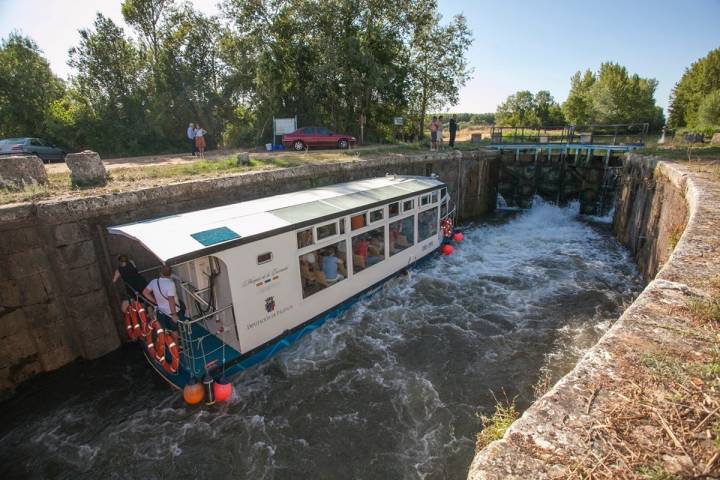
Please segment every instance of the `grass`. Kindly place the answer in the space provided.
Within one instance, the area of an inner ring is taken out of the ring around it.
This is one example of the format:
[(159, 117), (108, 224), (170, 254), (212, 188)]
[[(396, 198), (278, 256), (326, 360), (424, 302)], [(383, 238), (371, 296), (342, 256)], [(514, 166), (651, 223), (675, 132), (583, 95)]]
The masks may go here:
[(642, 467), (638, 468), (637, 472), (643, 479), (650, 480), (679, 480), (680, 477), (671, 474), (666, 471), (665, 468), (659, 465), (655, 465), (651, 467)]
[(657, 155), (667, 159), (679, 161), (696, 161), (708, 159), (720, 159), (720, 147), (708, 145), (699, 145), (676, 143), (675, 144), (663, 145), (636, 150), (637, 153), (648, 155)]
[[(78, 188), (71, 185), (69, 172), (48, 174), (49, 183), (43, 186), (31, 185), (19, 190), (0, 189), (0, 205), (13, 203), (30, 202), (63, 196), (77, 196), (119, 192), (166, 183), (213, 177), (255, 171), (294, 167), (306, 164), (343, 162), (356, 159), (360, 160), (380, 156), (388, 156), (428, 151), (427, 145), (417, 143), (379, 146), (375, 147), (347, 150), (312, 150), (304, 152), (285, 152), (272, 154), (262, 153), (250, 155), (250, 165), (238, 165), (234, 155), (214, 160), (209, 159), (177, 164), (151, 165), (116, 168), (109, 170), (107, 187)], [(478, 148), (473, 144), (463, 145), (463, 149)]]
[(709, 283), (710, 295), (706, 298), (695, 298), (690, 301), (689, 307), (692, 314), (696, 319), (703, 323), (710, 323), (716, 325), (720, 325), (720, 277), (714, 277)]
[(492, 416), (481, 415), (480, 418), (483, 428), (481, 432), (477, 434), (476, 447), (476, 451), (479, 451), (494, 441), (502, 438), (510, 426), (519, 416), (514, 399), (510, 401), (506, 397), (504, 402), (496, 401), (495, 410)]
[(682, 224), (678, 224), (673, 226), (670, 231), (668, 237), (670, 251), (673, 251), (677, 245), (684, 231), (685, 226)]

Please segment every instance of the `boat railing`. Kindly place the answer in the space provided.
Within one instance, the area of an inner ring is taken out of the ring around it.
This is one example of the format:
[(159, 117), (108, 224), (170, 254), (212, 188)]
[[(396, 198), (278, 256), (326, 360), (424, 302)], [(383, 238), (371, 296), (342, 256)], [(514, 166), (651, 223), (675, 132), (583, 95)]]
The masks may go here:
[[(225, 312), (232, 312), (233, 305), (231, 304), (211, 311), (196, 317), (181, 318), (178, 323), (181, 340), (185, 366), (192, 376), (199, 376), (205, 373), (213, 367), (208, 359), (221, 359), (224, 364), (227, 342), (222, 338), (224, 334), (234, 328), (234, 321), (227, 321), (233, 319), (233, 315), (225, 315)], [(206, 326), (201, 330), (202, 334), (198, 335), (198, 329), (193, 329), (195, 325), (202, 324), (215, 317), (223, 318), (219, 330), (214, 332)], [(219, 343), (208, 341), (215, 338), (220, 339)]]

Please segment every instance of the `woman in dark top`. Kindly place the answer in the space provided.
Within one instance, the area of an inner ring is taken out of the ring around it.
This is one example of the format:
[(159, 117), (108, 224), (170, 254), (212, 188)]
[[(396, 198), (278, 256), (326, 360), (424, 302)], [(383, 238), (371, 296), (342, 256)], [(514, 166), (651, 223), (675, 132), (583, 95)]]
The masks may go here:
[(114, 274), (113, 283), (115, 283), (121, 278), (125, 286), (126, 294), (125, 298), (122, 303), (122, 310), (125, 311), (130, 300), (142, 295), (142, 292), (149, 283), (138, 271), (133, 261), (129, 260), (126, 255), (118, 255), (118, 267)]

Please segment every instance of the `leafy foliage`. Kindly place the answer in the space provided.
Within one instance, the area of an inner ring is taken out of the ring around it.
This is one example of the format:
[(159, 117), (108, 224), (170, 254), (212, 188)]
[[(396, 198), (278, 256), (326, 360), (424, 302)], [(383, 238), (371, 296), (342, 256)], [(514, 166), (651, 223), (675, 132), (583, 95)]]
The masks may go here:
[(9, 37), (0, 44), (0, 137), (23, 136), (30, 136), (43, 131), (47, 113), (53, 103), (64, 95), (65, 84), (51, 72), (48, 62), (44, 59), (36, 43), (30, 39), (13, 32)]
[[(186, 149), (185, 129), (189, 121), (202, 123), (210, 148), (269, 141), (272, 116), (297, 116), (301, 125), (322, 125), (358, 135), (360, 117), (366, 118), (366, 139), (375, 140), (393, 137), (393, 116), (405, 116), (406, 135), (420, 136), (427, 111), (457, 102), (459, 90), (469, 76), (465, 55), (472, 39), (464, 17), (458, 16), (443, 24), (435, 0), (399, 0), (391, 3), (374, 0), (223, 0), (221, 18), (207, 16), (175, 0), (124, 0), (121, 8), (124, 19), (136, 35), (130, 35), (110, 19), (98, 14), (92, 26), (80, 30), (80, 43), (69, 51), (69, 64), (77, 71), (66, 89), (52, 74), (32, 40), (12, 37), (4, 43), (1, 55), (9, 55), (13, 61), (3, 61), (0, 67), (11, 74), (0, 77), (1, 122), (17, 126), (10, 130), (2, 124), (2, 133), (46, 134), (70, 149), (88, 147), (107, 154), (150, 153)], [(25, 84), (35, 93), (32, 108), (19, 104), (16, 98)], [(4, 114), (14, 108), (13, 116)]]
[(509, 96), (505, 102), (498, 106), (496, 114), (497, 123), (502, 125), (511, 126), (528, 126), (535, 127), (563, 125), (564, 119), (561, 109), (559, 105), (548, 91), (540, 91), (534, 95), (529, 91), (520, 91)]
[(656, 105), (654, 96), (658, 80), (642, 78), (635, 74), (630, 75), (624, 66), (610, 62), (601, 64), (597, 74), (587, 69), (583, 74), (579, 71), (571, 77), (571, 88), (567, 99), (562, 108), (568, 122), (575, 125), (629, 123), (649, 123), (652, 129), (658, 129), (666, 122), (661, 107)]
[[(703, 58), (692, 64), (686, 71), (671, 93), (669, 118), (668, 125), (674, 128), (682, 127), (699, 128), (706, 128), (713, 125), (718, 125), (718, 123), (707, 125), (707, 120), (714, 121), (712, 115), (713, 107), (709, 104), (703, 108), (703, 117), (700, 116), (700, 110), (707, 97), (718, 94), (712, 93), (720, 90), (720, 47), (711, 51)], [(713, 105), (717, 100), (707, 100)]]

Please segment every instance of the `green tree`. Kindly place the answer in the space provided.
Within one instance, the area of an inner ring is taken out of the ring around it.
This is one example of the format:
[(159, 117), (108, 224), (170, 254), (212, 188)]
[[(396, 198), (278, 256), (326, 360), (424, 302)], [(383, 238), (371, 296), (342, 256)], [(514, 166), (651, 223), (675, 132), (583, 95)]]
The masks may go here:
[(541, 90), (534, 97), (534, 113), (540, 126), (555, 126), (564, 125), (565, 119), (560, 106), (554, 99), (549, 91)]
[(568, 122), (578, 125), (594, 123), (601, 124), (624, 123), (649, 123), (654, 130), (665, 124), (661, 108), (656, 106), (654, 95), (657, 85), (656, 79), (642, 78), (636, 74), (630, 75), (624, 66), (610, 62), (601, 64), (599, 71), (595, 74), (588, 70), (583, 74), (577, 72), (571, 79), (571, 88), (567, 99), (563, 106), (563, 111)]
[(111, 20), (98, 13), (94, 24), (95, 30), (84, 29), (80, 31), (80, 44), (70, 50), (69, 65), (77, 69), (77, 74), (73, 79), (73, 87), (81, 98), (87, 103), (88, 114), (83, 117), (91, 123), (83, 127), (87, 129), (88, 141), (93, 147), (102, 152), (141, 152), (157, 141), (147, 129), (145, 120), (147, 97), (147, 66), (139, 50), (130, 39), (126, 38), (122, 29)]
[(540, 122), (536, 114), (536, 108), (534, 96), (530, 91), (523, 90), (511, 95), (501, 104), (497, 107), (496, 116), (497, 123), (501, 125), (514, 126), (537, 126)]
[(691, 65), (685, 72), (671, 93), (668, 124), (674, 128), (681, 127), (700, 128), (702, 121), (699, 115), (701, 105), (707, 96), (713, 92), (720, 89), (720, 47), (711, 51), (704, 57)]
[(567, 98), (562, 107), (563, 112), (566, 119), (569, 123), (577, 125), (588, 124), (593, 122), (594, 116), (592, 92), (592, 88), (595, 82), (595, 77), (590, 70), (586, 70), (582, 76), (580, 71), (576, 72), (571, 78), (571, 87)]
[(65, 87), (63, 82), (52, 73), (48, 63), (43, 57), (40, 50), (34, 41), (17, 33), (12, 33), (0, 43), (0, 137), (15, 136), (46, 136), (45, 120), (51, 104), (63, 96)]
[(720, 129), (720, 88), (707, 95), (700, 104), (698, 111), (698, 125), (700, 128), (709, 130)]

